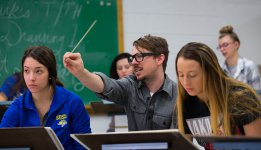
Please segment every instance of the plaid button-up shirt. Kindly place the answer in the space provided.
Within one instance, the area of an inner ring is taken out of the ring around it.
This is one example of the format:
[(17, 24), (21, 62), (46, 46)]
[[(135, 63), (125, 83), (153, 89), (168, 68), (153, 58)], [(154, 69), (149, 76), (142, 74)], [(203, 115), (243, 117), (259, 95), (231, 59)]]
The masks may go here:
[(238, 80), (248, 84), (254, 88), (255, 90), (259, 90), (261, 89), (260, 80), (260, 75), (258, 67), (256, 66), (254, 62), (243, 57), (239, 57), (238, 60), (237, 66), (236, 67), (236, 71), (234, 75), (231, 74), (229, 70), (227, 64), (226, 66), (226, 62), (224, 62), (223, 67), (224, 70), (227, 75)]

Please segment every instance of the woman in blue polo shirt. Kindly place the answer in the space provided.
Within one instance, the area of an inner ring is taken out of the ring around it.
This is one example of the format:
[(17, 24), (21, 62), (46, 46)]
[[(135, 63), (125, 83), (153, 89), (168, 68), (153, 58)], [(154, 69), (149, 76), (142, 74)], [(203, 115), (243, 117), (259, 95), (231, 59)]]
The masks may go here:
[(91, 133), (90, 123), (90, 119), (82, 101), (78, 96), (64, 88), (57, 76), (56, 60), (52, 50), (43, 46), (33, 46), (26, 50), (22, 59), (22, 77), (28, 89), (23, 95), (16, 99), (6, 112), (3, 117), (0, 127), (23, 127), (42, 126), (51, 127), (59, 138), (65, 149), (85, 149), (71, 138), (69, 134), (76, 133)]
[(11, 101), (22, 95), (26, 90), (25, 86), (24, 86), (22, 81), (21, 83), (21, 72), (15, 72), (15, 73), (6, 78), (6, 79), (2, 85), (0, 89), (0, 101)]

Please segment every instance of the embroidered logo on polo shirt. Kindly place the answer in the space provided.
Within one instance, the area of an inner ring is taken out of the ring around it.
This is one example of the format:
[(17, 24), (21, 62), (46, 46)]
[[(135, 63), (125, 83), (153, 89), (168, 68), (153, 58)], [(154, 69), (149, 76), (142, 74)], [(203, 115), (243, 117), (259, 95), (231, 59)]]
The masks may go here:
[(63, 115), (58, 115), (56, 116), (56, 120), (59, 121), (58, 124), (59, 126), (64, 127), (67, 123), (66, 118), (67, 118), (66, 114), (61, 114)]

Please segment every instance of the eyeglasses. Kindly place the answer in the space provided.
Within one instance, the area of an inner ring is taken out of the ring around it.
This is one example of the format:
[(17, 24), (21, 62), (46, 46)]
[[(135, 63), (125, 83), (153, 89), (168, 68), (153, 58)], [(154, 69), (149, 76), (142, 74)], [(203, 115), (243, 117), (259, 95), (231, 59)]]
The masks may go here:
[(218, 46), (217, 49), (218, 50), (223, 49), (221, 48), (226, 48), (231, 44), (233, 43), (223, 43), (223, 44)]
[(161, 54), (158, 53), (136, 53), (135, 55), (131, 56), (128, 58), (128, 62), (131, 64), (133, 61), (134, 58), (137, 62), (140, 62), (144, 60), (144, 57), (149, 56), (156, 56)]

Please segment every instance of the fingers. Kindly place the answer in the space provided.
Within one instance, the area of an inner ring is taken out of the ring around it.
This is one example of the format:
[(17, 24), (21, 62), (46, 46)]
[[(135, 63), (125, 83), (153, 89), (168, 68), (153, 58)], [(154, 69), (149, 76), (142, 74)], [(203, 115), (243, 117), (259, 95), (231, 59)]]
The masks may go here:
[(70, 66), (69, 58), (70, 58), (71, 53), (70, 52), (66, 52), (63, 57), (63, 61), (64, 67), (66, 67)]
[(81, 57), (80, 53), (76, 53), (66, 52), (63, 57), (63, 62), (65, 67), (67, 67), (73, 65), (76, 60), (81, 59)]
[(67, 67), (69, 65), (67, 61), (68, 57), (69, 59), (70, 53), (71, 52), (66, 52), (63, 57), (63, 61), (64, 67)]
[(81, 57), (80, 53), (76, 53), (66, 52), (63, 57), (64, 59), (64, 60), (68, 58), (73, 59), (71, 60), (75, 60), (81, 58)]
[(63, 57), (63, 59), (64, 61), (67, 57), (68, 59), (71, 54), (71, 52), (66, 52)]
[(218, 126), (217, 135), (221, 136), (225, 135), (224, 130), (222, 126), (220, 126), (219, 128)]

